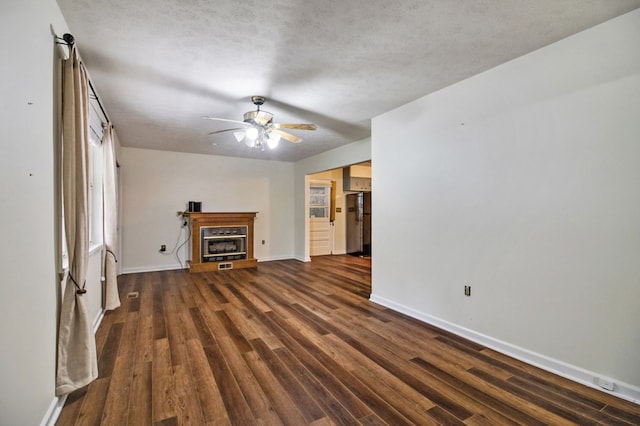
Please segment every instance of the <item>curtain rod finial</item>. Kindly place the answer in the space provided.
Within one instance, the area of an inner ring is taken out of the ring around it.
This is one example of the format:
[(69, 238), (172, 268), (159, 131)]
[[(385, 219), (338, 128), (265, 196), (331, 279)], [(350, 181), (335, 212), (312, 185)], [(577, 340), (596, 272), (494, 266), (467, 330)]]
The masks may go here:
[(71, 46), (72, 45), (74, 45), (75, 41), (75, 39), (73, 35), (69, 33), (65, 33), (62, 38), (63, 38), (64, 41)]

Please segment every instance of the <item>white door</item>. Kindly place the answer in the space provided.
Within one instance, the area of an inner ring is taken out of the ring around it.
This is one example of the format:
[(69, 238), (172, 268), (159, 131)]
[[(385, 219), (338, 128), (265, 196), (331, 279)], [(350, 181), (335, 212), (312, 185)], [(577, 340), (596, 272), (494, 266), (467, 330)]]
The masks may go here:
[(310, 239), (310, 255), (314, 256), (331, 254), (332, 250), (331, 237), (330, 210), (330, 202), (331, 180), (323, 181), (311, 181), (309, 193), (310, 194), (309, 203)]

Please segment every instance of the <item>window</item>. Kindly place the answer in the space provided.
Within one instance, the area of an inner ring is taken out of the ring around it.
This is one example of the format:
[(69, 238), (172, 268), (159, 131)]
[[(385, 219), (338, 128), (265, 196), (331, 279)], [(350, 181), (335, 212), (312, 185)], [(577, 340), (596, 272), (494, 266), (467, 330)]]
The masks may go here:
[(310, 218), (329, 218), (330, 196), (330, 187), (322, 184), (312, 184), (309, 191), (310, 195), (309, 204), (309, 214)]
[(102, 123), (92, 104), (91, 105), (89, 115), (90, 128), (89, 161), (89, 215), (90, 221), (89, 225), (90, 229), (89, 235), (90, 247), (102, 244), (103, 240), (103, 204), (102, 189), (103, 167), (102, 139), (103, 135)]
[[(103, 135), (102, 124), (99, 114), (92, 102), (89, 109), (89, 121), (90, 125), (89, 140), (90, 138), (88, 158), (89, 188), (88, 200), (89, 208), (89, 239), (90, 251), (100, 246), (103, 241), (103, 199), (102, 195), (103, 161), (102, 138)], [(68, 258), (65, 229), (64, 216), (64, 204), (61, 203), (61, 247), (63, 267), (65, 270), (68, 266)]]

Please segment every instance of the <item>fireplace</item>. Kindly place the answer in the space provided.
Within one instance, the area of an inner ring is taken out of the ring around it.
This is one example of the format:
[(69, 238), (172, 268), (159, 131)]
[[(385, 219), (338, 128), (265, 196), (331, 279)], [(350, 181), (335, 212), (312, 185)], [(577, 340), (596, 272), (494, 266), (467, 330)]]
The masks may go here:
[(193, 272), (198, 272), (253, 267), (257, 267), (257, 261), (253, 256), (253, 223), (256, 213), (252, 212), (244, 213), (189, 212), (184, 214), (190, 218), (192, 233), (192, 249), (189, 270)]

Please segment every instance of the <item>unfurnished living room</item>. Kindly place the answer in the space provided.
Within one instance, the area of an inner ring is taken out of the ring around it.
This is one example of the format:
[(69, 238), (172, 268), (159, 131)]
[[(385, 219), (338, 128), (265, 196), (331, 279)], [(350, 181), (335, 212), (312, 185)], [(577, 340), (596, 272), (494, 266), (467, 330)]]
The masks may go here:
[(421, 0), (235, 1), (11, 0), (0, 3), (4, 57), (0, 67), (2, 198), (4, 226), (0, 296), (0, 425), (328, 425), (332, 424), (501, 425), (640, 425), (640, 0)]

